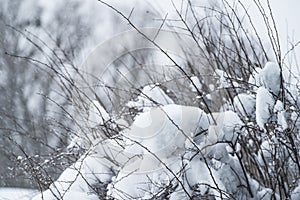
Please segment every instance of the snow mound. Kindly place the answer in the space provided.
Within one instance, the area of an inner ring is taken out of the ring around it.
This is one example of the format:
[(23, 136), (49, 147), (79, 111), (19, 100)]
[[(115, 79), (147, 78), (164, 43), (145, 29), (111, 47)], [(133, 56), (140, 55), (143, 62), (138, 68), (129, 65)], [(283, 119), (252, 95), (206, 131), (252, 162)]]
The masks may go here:
[(16, 200), (14, 199), (23, 200), (27, 200), (32, 199), (32, 197), (36, 195), (39, 192), (36, 190), (20, 188), (0, 188), (0, 199), (3, 200)]
[(277, 95), (280, 89), (280, 79), (281, 81), (280, 72), (280, 68), (277, 63), (273, 62), (267, 62), (264, 67), (263, 69), (257, 68), (256, 67), (254, 71), (250, 76), (248, 82), (250, 84), (254, 86), (254, 90), (256, 90), (257, 87), (261, 87), (261, 86), (265, 87), (268, 91), (276, 95)]
[(251, 95), (243, 93), (244, 94), (239, 94), (234, 97), (233, 101), (234, 107), (239, 115), (243, 117), (247, 117), (252, 116), (255, 111), (255, 98)]
[(250, 85), (254, 86), (255, 91), (258, 87), (262, 86), (262, 85), (259, 74), (260, 73), (262, 69), (257, 67), (257, 69), (256, 67), (250, 76), (248, 82)]
[(204, 134), (203, 137), (197, 140), (198, 147), (201, 149), (204, 154), (205, 155), (218, 154), (218, 157), (222, 157), (222, 156), (226, 157), (226, 151), (224, 145), (219, 145), (218, 142), (226, 142), (231, 141), (235, 143), (238, 136), (237, 130), (239, 130), (242, 124), (243, 124), (241, 120), (235, 112), (231, 111), (224, 111), (226, 112), (218, 113), (213, 113), (213, 116), (215, 120), (216, 124), (214, 125), (210, 125), (208, 130), (208, 134)]
[(272, 95), (267, 89), (263, 87), (259, 87), (258, 91), (257, 89), (256, 102), (256, 121), (260, 128), (265, 129), (265, 124), (268, 123), (268, 122), (271, 117), (272, 112), (274, 107), (275, 101)]
[(108, 183), (111, 179), (113, 175), (112, 169), (103, 163), (104, 157), (97, 155), (98, 156), (88, 155), (84, 155), (74, 164), (66, 169), (54, 183), (50, 185), (49, 189), (38, 195), (32, 199), (37, 200), (44, 199), (42, 200), (62, 199), (66, 200), (81, 199), (87, 199), (89, 200), (98, 199), (98, 196), (94, 194), (91, 194), (91, 190), (90, 186), (99, 183)]
[(215, 189), (210, 188), (212, 187), (219, 188), (220, 190), (225, 191), (225, 187), (219, 176), (218, 172), (213, 169), (212, 167), (207, 165), (197, 157), (196, 157), (189, 163), (189, 167), (186, 172), (187, 181), (190, 186), (197, 186), (197, 190), (199, 191), (200, 195), (205, 195), (203, 194), (209, 193), (214, 194), (216, 198), (220, 196), (219, 190)]
[(148, 196), (152, 197), (159, 193), (161, 189), (166, 187), (174, 177), (171, 172), (171, 171), (175, 174), (179, 172), (182, 167), (180, 158), (176, 158), (159, 160), (156, 157), (147, 156), (139, 159), (135, 162), (122, 168), (113, 182), (110, 186), (110, 189), (107, 194), (116, 199), (140, 199), (144, 197)]
[(272, 93), (276, 95), (277, 95), (280, 89), (280, 69), (277, 63), (271, 62), (267, 62), (263, 69), (261, 70), (259, 74), (261, 81), (262, 85)]
[(160, 105), (165, 105), (172, 104), (174, 103), (172, 99), (158, 86), (154, 84), (152, 84), (144, 87), (140, 94), (137, 98), (135, 102), (134, 100), (128, 102), (127, 105), (130, 108), (137, 108), (142, 110), (143, 111), (147, 111), (151, 110), (152, 107), (156, 107)]
[(34, 197), (32, 200), (54, 200), (58, 199), (67, 200), (74, 200), (78, 199), (91, 200), (99, 200), (99, 198), (98, 196), (94, 194), (90, 194), (86, 192), (80, 192), (74, 191), (68, 192), (64, 194), (61, 196), (54, 195), (52, 191), (48, 190), (44, 192), (42, 193), (44, 194), (40, 194)]
[(197, 131), (207, 130), (209, 126), (209, 119), (205, 112), (199, 108), (179, 105), (172, 104), (170, 105), (159, 107), (147, 112), (141, 114), (136, 117), (136, 119), (129, 129), (128, 131), (124, 132), (124, 136), (128, 138), (136, 143), (140, 143), (144, 148), (144, 152), (146, 155), (149, 151), (158, 155), (166, 158), (170, 156), (175, 152), (179, 153), (185, 151), (185, 142), (188, 137), (192, 138)]
[(286, 113), (284, 109), (283, 103), (279, 100), (277, 100), (276, 104), (275, 104), (273, 112), (276, 114), (277, 114), (277, 122), (279, 126), (282, 130), (284, 130), (288, 128), (288, 125), (286, 117)]

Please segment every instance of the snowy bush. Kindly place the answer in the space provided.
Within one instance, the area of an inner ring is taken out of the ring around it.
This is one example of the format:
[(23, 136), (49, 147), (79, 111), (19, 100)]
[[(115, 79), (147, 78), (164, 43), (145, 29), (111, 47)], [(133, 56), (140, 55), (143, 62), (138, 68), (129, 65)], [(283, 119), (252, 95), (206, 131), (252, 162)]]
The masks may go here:
[[(113, 37), (97, 47), (80, 67), (73, 65), (66, 68), (63, 62), (60, 70), (49, 68), (59, 82), (61, 96), (67, 101), (66, 105), (60, 105), (59, 100), (54, 98), (49, 99), (58, 104), (72, 123), (63, 125), (66, 130), (71, 130), (70, 141), (62, 153), (76, 154), (79, 158), (65, 169), (56, 180), (52, 180), (48, 189), (44, 190), (41, 172), (47, 173), (47, 168), (42, 166), (50, 161), (42, 163), (35, 162), (25, 153), (19, 160), (34, 177), (42, 192), (33, 199), (194, 199), (298, 199), (300, 166), (299, 145), (299, 74), (295, 74), (290, 63), (286, 63), (285, 56), (280, 50), (280, 43), (274, 20), (270, 6), (264, 7), (259, 1), (255, 3), (270, 35), (266, 39), (270, 47), (263, 43), (244, 4), (240, 2), (232, 4), (224, 0), (220, 0), (200, 6), (194, 1), (171, 2), (170, 16), (161, 16), (153, 11), (146, 10), (158, 19), (151, 22), (152, 28), (141, 27), (136, 24), (135, 9), (119, 8), (100, 0), (98, 3), (113, 12), (128, 24), (131, 30)], [(34, 39), (27, 38), (31, 44), (42, 49), (47, 47), (34, 44)]]

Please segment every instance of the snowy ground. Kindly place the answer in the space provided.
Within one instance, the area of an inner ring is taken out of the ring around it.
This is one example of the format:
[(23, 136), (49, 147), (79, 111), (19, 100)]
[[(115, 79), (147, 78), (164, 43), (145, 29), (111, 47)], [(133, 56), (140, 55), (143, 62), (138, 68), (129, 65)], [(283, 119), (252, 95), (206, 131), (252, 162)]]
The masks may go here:
[(15, 188), (0, 188), (0, 200), (17, 200), (15, 199), (22, 200), (28, 200), (30, 199), (38, 193), (38, 191), (36, 190), (31, 189)]

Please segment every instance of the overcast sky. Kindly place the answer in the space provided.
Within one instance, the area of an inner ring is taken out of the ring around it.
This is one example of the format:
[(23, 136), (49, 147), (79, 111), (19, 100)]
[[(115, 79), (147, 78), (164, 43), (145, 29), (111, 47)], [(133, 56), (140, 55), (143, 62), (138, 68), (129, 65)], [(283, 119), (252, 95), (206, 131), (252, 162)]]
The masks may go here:
[[(294, 40), (294, 44), (295, 43), (300, 40), (300, 0), (270, 0), (271, 6), (276, 22), (282, 45), (282, 50), (285, 52), (287, 49), (287, 41), (288, 35), (290, 41)], [(267, 33), (260, 14), (259, 14), (257, 9), (255, 5), (252, 0), (241, 0), (242, 3), (246, 5), (250, 12), (256, 27), (262, 32), (261, 36), (267, 35)], [(169, 0), (152, 0), (148, 2), (156, 7), (161, 7), (161, 10), (170, 10), (171, 5)], [(300, 45), (297, 49), (297, 54), (300, 58)], [(210, 0), (199, 0), (193, 2), (205, 2)], [(175, 2), (181, 2), (181, 0), (172, 0)], [(227, 0), (230, 1), (237, 1), (235, 0)], [(266, 3), (266, 0), (261, 1)]]
[[(300, 40), (300, 0), (270, 0), (271, 6), (277, 26), (281, 42), (281, 49), (284, 54), (290, 47), (287, 46), (288, 42), (287, 41), (295, 43)], [(103, 0), (110, 4), (119, 9), (125, 13), (129, 14), (132, 8), (135, 7), (135, 13), (142, 7), (148, 6), (151, 11), (151, 7), (160, 12), (161, 16), (165, 16), (167, 12), (169, 19), (172, 15), (172, 9), (174, 15), (176, 15), (172, 5), (171, 0), (128, 0), (124, 1), (114, 0)], [(258, 29), (263, 40), (267, 42), (267, 31), (262, 18), (258, 11), (257, 6), (252, 2), (255, 0), (240, 0), (249, 10), (251, 16), (256, 28)], [(192, 0), (195, 4), (205, 5), (209, 2), (212, 2), (212, 0)], [(173, 0), (173, 1), (179, 9), (182, 1), (183, 0)], [(300, 46), (295, 49), (297, 53), (297, 57), (300, 58)], [(96, 5), (94, 0), (88, 0), (94, 7)], [(226, 0), (232, 2), (237, 2), (237, 0)], [(260, 0), (260, 2), (265, 2), (268, 0)], [(108, 39), (106, 36), (101, 38)], [(112, 36), (109, 33), (108, 36)], [(267, 6), (264, 7), (267, 9)]]
[[(300, 40), (300, 14), (299, 10), (300, 6), (300, 1), (298, 0), (270, 0), (270, 1), (274, 15), (278, 28), (281, 40), (284, 50), (286, 50), (287, 37), (289, 36), (291, 40), (295, 40), (295, 42), (299, 40)], [(300, 49), (300, 45), (297, 50), (300, 52), (299, 47)]]

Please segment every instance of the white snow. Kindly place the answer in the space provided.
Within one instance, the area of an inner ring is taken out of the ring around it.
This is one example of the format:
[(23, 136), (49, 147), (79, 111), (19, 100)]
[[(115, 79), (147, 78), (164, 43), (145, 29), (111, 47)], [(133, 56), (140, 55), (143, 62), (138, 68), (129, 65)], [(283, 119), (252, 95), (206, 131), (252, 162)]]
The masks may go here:
[[(190, 186), (195, 186), (193, 185), (199, 184), (198, 190), (199, 188), (202, 195), (209, 189), (208, 185), (214, 187), (219, 188), (219, 189), (224, 191), (225, 187), (220, 179), (218, 174), (214, 169), (209, 166), (207, 166), (204, 162), (199, 159), (199, 157), (195, 157), (189, 164), (191, 168), (188, 168), (186, 173), (187, 181)], [(220, 196), (220, 192), (215, 189), (211, 189), (211, 193), (215, 194), (216, 198)]]
[(89, 200), (99, 200), (99, 198), (98, 196), (94, 194), (90, 194), (87, 192), (82, 192), (72, 191), (64, 193), (62, 196), (57, 196), (57, 194), (54, 195), (52, 191), (48, 190), (47, 190), (41, 194), (38, 195), (31, 199), (34, 200), (54, 200), (58, 199), (69, 200)]
[(261, 68), (256, 67), (252, 73), (249, 78), (248, 83), (254, 87), (254, 91), (255, 90), (262, 85), (261, 82), (259, 74), (261, 72)]
[(140, 94), (137, 98), (136, 101), (132, 100), (127, 103), (127, 106), (130, 108), (138, 108), (144, 110), (142, 111), (147, 111), (151, 110), (152, 107), (156, 107), (160, 105), (165, 105), (172, 104), (174, 103), (172, 99), (158, 86), (154, 84), (150, 84), (152, 85), (148, 85), (143, 88)]
[(300, 183), (298, 180), (298, 185), (292, 192), (291, 198), (292, 200), (296, 200), (300, 199)]
[(126, 165), (125, 167), (121, 169), (111, 187), (110, 193), (109, 194), (113, 197), (117, 199), (134, 199), (141, 198), (146, 196), (150, 196), (157, 193), (163, 187), (169, 183), (174, 177), (170, 172), (165, 166), (165, 165), (176, 174), (180, 170), (181, 166), (180, 159), (176, 158), (159, 160), (151, 155), (138, 159), (130, 165)]
[(258, 161), (261, 166), (265, 166), (267, 163), (267, 168), (268, 166), (268, 165), (272, 158), (271, 155), (272, 157), (272, 151), (271, 146), (269, 141), (265, 141), (261, 144), (260, 149), (258, 156)]
[(277, 95), (280, 89), (280, 69), (277, 63), (273, 62), (267, 62), (264, 67), (263, 69), (257, 68), (255, 68), (255, 69), (249, 78), (248, 83), (255, 86), (254, 89), (255, 91), (256, 89), (256, 87), (258, 87), (262, 86), (269, 90), (269, 92), (273, 93), (273, 94)]
[(217, 128), (218, 126), (220, 130), (222, 130), (224, 135), (222, 139), (226, 141), (235, 141), (236, 138), (235, 131), (238, 130), (243, 123), (242, 122), (238, 115), (235, 112), (231, 111), (227, 111), (219, 113), (218, 113), (215, 118), (217, 123)]
[(219, 88), (224, 88), (237, 87), (239, 86), (237, 82), (233, 80), (231, 76), (226, 72), (222, 70), (218, 69), (216, 69), (214, 73), (214, 77), (215, 76), (219, 78), (218, 82), (219, 84)]
[(113, 171), (111, 170), (110, 165), (105, 164), (105, 158), (103, 154), (85, 154), (75, 163), (66, 169), (54, 183), (50, 185), (50, 188), (42, 193), (35, 196), (34, 200), (38, 200), (43, 198), (45, 200), (50, 200), (63, 197), (64, 200), (71, 200), (75, 198), (82, 199), (99, 199), (96, 195), (91, 194), (91, 185), (99, 183), (99, 181), (103, 183), (108, 183), (111, 179), (113, 175)]
[(197, 76), (193, 76), (192, 75), (191, 80), (193, 83), (193, 85), (191, 82), (189, 87), (192, 89), (193, 92), (201, 91), (202, 89), (202, 85), (199, 80)]
[(38, 192), (37, 190), (21, 188), (10, 188), (2, 187), (4, 188), (0, 188), (0, 199), (3, 200), (17, 200), (15, 199), (22, 200), (27, 200), (32, 199), (32, 197), (36, 195)]
[(235, 96), (233, 100), (234, 107), (239, 115), (243, 116), (244, 117), (253, 116), (253, 115), (255, 112), (255, 103), (256, 105), (255, 97), (249, 94), (242, 93)]
[[(92, 100), (89, 106), (88, 114), (86, 118), (84, 118), (84, 122), (86, 122), (84, 125), (92, 129), (105, 124), (105, 122), (106, 122), (111, 119), (110, 115), (107, 112), (101, 105), (97, 100)], [(88, 148), (91, 144), (95, 144), (95, 139), (94, 135), (90, 134), (86, 134), (86, 132), (84, 131), (79, 130), (77, 131), (81, 134), (76, 135), (72, 135), (73, 138), (71, 139), (70, 143), (67, 148), (70, 149), (79, 147), (84, 148)], [(107, 137), (99, 131), (97, 133), (97, 140), (101, 140)]]
[(232, 141), (234, 144), (236, 140), (238, 135), (237, 132), (241, 126), (242, 125), (242, 121), (241, 120), (235, 112), (231, 111), (224, 111), (226, 112), (218, 113), (213, 113), (213, 116), (216, 122), (216, 125), (210, 125), (208, 130), (208, 134), (204, 134), (203, 137), (197, 140), (198, 147), (200, 148), (205, 156), (212, 155), (216, 156), (216, 158), (225, 159), (227, 153), (226, 149), (226, 145), (221, 144), (223, 143), (219, 143), (217, 142)]
[(172, 104), (170, 105), (159, 107), (147, 112), (138, 115), (136, 119), (128, 131), (124, 132), (124, 135), (132, 140), (140, 143), (148, 149), (144, 149), (144, 153), (150, 151), (162, 157), (166, 157), (170, 156), (174, 152), (184, 152), (184, 148), (187, 137), (192, 137), (197, 129), (201, 129), (205, 130), (208, 129), (209, 123), (209, 119), (205, 112), (200, 109), (196, 107), (183, 106), (179, 105)]
[[(265, 189), (261, 189), (258, 193), (258, 195), (257, 193), (259, 199), (262, 200), (269, 200), (274, 198), (273, 195), (274, 195), (272, 190), (268, 188), (263, 188)], [(275, 193), (275, 199), (280, 199), (279, 195)]]
[(90, 127), (94, 127), (98, 125), (102, 125), (107, 121), (110, 119), (110, 115), (107, 112), (101, 105), (98, 101), (94, 100), (90, 103), (89, 110), (88, 122)]
[(271, 118), (271, 114), (272, 114), (275, 102), (275, 101), (272, 95), (267, 89), (263, 87), (259, 87), (258, 91), (257, 89), (256, 102), (256, 121), (260, 128), (265, 129), (265, 125), (269, 120)]
[(280, 89), (280, 69), (277, 63), (271, 62), (267, 62), (264, 67), (260, 72), (259, 74), (262, 85), (272, 93), (276, 95), (277, 95)]
[(291, 119), (295, 124), (295, 125), (298, 129), (299, 131), (300, 129), (300, 116), (299, 112), (297, 112), (294, 110), (291, 114)]
[(274, 107), (274, 111), (273, 111), (276, 115), (277, 113), (277, 122), (281, 129), (284, 130), (288, 128), (288, 125), (286, 117), (286, 113), (284, 109), (283, 103), (279, 100), (278, 99)]
[[(175, 103), (156, 85), (145, 86), (137, 101), (128, 102), (128, 107), (138, 107), (148, 112), (138, 115), (130, 129), (124, 133), (125, 146), (124, 150), (111, 139), (95, 147), (96, 154), (90, 154), (80, 160), (62, 173), (60, 177), (51, 187), (52, 191), (59, 190), (63, 192), (67, 191), (64, 195), (64, 199), (98, 199), (97, 195), (90, 195), (88, 186), (85, 181), (95, 183), (97, 178), (105, 182), (111, 179), (110, 169), (106, 166), (111, 166), (116, 170), (119, 166), (123, 167), (113, 182), (115, 187), (113, 195), (117, 196), (120, 189), (136, 197), (146, 197), (147, 191), (156, 192), (156, 187), (146, 184), (150, 176), (152, 181), (162, 183), (168, 183), (170, 176), (157, 159), (152, 157), (148, 151), (155, 152), (160, 159), (167, 163), (175, 163), (173, 170), (177, 170), (181, 161), (178, 157), (185, 152), (187, 146), (192, 149), (193, 145), (185, 136), (192, 138), (198, 129), (209, 129), (207, 135), (202, 137), (203, 146), (225, 140), (235, 141), (237, 136), (234, 130), (242, 124), (236, 113), (231, 111), (221, 114), (216, 114), (217, 122), (216, 126), (209, 126), (209, 118), (204, 112), (197, 108), (176, 105), (164, 106)], [(263, 128), (272, 116), (272, 112), (277, 113), (277, 122), (283, 129), (287, 128), (286, 114), (281, 101), (275, 101), (271, 93), (278, 94), (280, 87), (280, 69), (276, 63), (268, 62), (262, 70), (258, 68), (256, 72), (249, 79), (249, 83), (259, 86), (256, 99), (250, 95), (240, 94), (234, 98), (234, 105), (240, 117), (252, 114), (255, 107), (256, 119), (258, 125)], [(234, 169), (235, 158), (227, 159), (226, 144), (221, 143), (214, 146), (211, 152), (216, 159), (226, 158), (228, 165), (220, 171), (212, 170), (213, 175), (221, 189), (226, 190), (225, 187), (236, 187), (237, 182), (231, 174), (223, 173), (228, 171), (230, 165)], [(187, 178), (191, 184), (205, 183), (215, 186), (207, 166), (197, 157), (190, 162)], [(98, 101), (91, 103), (88, 120), (88, 124), (92, 128), (102, 124), (111, 118)], [(0, 188), (0, 199), (26, 199), (31, 195), (31, 190)], [(57, 7), (61, 7), (62, 3), (42, 0), (39, 4), (48, 9), (48, 15), (43, 16), (43, 21), (51, 22), (52, 16)], [(133, 1), (121, 3), (109, 0), (128, 14), (133, 6), (140, 1)], [(264, 141), (261, 145), (261, 153), (267, 160), (271, 158), (269, 141)], [(222, 87), (231, 87), (227, 73), (219, 71), (220, 82)], [(258, 191), (258, 199), (270, 199), (272, 192), (268, 187)], [(293, 190), (292, 199), (300, 199), (300, 185)], [(48, 189), (44, 194), (44, 199), (53, 199), (53, 193)], [(202, 89), (199, 79), (192, 77), (193, 81), (198, 89)], [(112, 164), (108, 159), (102, 160), (105, 156), (117, 160), (118, 164)], [(172, 199), (182, 198), (179, 191), (171, 195)], [(111, 25), (109, 17), (102, 16), (107, 27)], [(105, 37), (111, 37), (113, 30), (106, 30)], [(175, 1), (176, 7), (180, 8), (182, 1)], [(293, 120), (297, 117), (299, 113), (293, 112)], [(169, 5), (161, 8), (167, 10), (173, 6)], [(94, 33), (104, 32), (99, 27)], [(132, 19), (144, 20), (135, 15)], [(130, 156), (142, 156), (131, 160)], [(139, 170), (131, 174), (127, 173), (135, 169)], [(205, 186), (201, 186), (202, 192), (206, 191)], [(157, 1), (165, 5), (167, 1)], [(208, 86), (214, 91), (214, 85)], [(134, 141), (139, 142), (142, 146), (137, 145)], [(22, 190), (22, 196), (18, 195)], [(43, 199), (38, 195), (37, 199)], [(197, 90), (192, 86), (193, 91)], [(34, 100), (29, 104), (34, 104)], [(21, 160), (22, 156), (17, 158)]]

